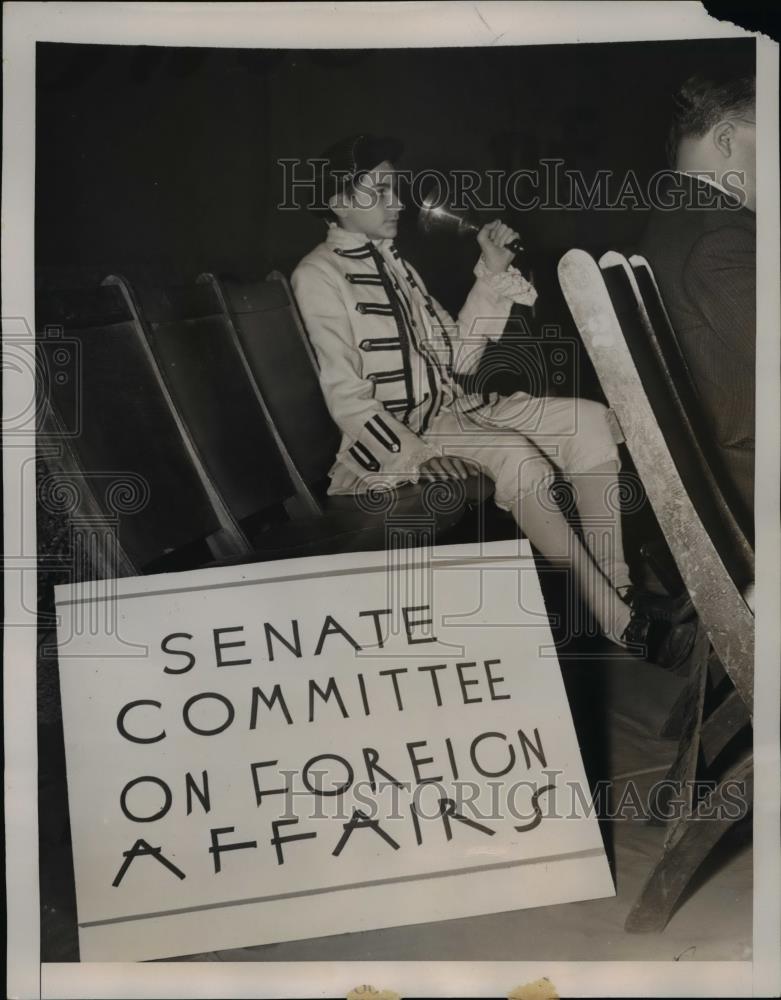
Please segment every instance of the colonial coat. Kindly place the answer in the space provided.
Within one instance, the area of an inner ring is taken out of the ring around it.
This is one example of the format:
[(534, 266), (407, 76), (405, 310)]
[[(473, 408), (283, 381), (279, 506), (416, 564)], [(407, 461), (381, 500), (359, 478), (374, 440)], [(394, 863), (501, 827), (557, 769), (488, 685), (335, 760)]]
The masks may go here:
[(464, 414), (481, 410), (487, 403), (479, 396), (467, 396), (455, 376), (475, 369), (489, 339), (499, 339), (513, 303), (533, 304), (537, 292), (514, 267), (496, 276), (488, 271), (481, 259), (475, 269), (476, 280), (456, 321), (431, 297), (416, 270), (402, 258), (392, 240), (373, 241), (332, 224), (326, 239), (301, 261), (292, 276), (293, 289), (320, 367), (320, 378), (328, 408), (344, 436), (331, 473), (330, 493), (350, 493), (379, 478), (391, 485), (418, 479), (420, 464), (443, 452), (435, 440), (426, 440), (431, 427), (446, 413), (457, 408)]

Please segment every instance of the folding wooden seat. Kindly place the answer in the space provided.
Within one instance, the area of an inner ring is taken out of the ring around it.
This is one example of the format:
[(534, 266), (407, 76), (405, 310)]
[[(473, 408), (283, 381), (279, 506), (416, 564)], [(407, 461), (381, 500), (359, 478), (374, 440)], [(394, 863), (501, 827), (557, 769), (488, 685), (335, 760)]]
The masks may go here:
[(330, 417), (318, 381), (315, 357), (304, 330), (287, 281), (280, 272), (272, 272), (266, 281), (250, 283), (220, 280), (213, 274), (205, 274), (199, 279), (213, 290), (234, 333), (238, 347), (264, 402), (269, 421), (292, 475), (297, 476), (321, 508), (329, 469), (340, 443), (340, 432)]
[[(699, 766), (719, 763), (719, 781), (712, 793), (696, 804), (689, 787), (688, 809), (669, 829), (663, 851), (628, 918), (627, 930), (662, 930), (680, 896), (707, 853), (737, 818), (723, 809), (721, 821), (700, 822), (708, 810), (718, 810), (727, 781), (743, 782), (747, 806), (752, 799), (752, 754), (744, 750), (733, 760), (720, 756), (736, 734), (749, 723), (753, 700), (754, 616), (747, 598), (753, 583), (753, 551), (722, 487), (722, 482), (703, 437), (704, 427), (692, 402), (692, 387), (680, 358), (670, 352), (671, 326), (659, 330), (661, 301), (645, 300), (630, 263), (613, 251), (602, 258), (599, 265), (583, 250), (570, 250), (558, 263), (561, 288), (609, 402), (616, 416), (658, 522), (698, 614), (700, 623), (683, 708), (683, 726), (678, 755), (667, 778), (683, 782), (695, 778)], [(703, 717), (711, 646), (723, 666), (734, 688), (707, 718)], [(647, 293), (652, 276), (645, 263), (644, 289)]]
[(475, 505), (492, 494), (492, 484), (484, 477), (471, 477), (463, 484), (400, 485), (389, 497), (326, 497), (328, 473), (339, 445), (340, 433), (329, 415), (319, 384), (316, 360), (285, 276), (273, 271), (264, 282), (242, 283), (205, 274), (200, 277), (216, 291), (234, 332), (235, 340), (262, 399), (267, 417), (291, 478), (307, 504), (329, 517), (353, 516), (356, 524), (377, 520), (405, 519), (414, 536), (414, 521), (419, 520), (421, 528), (434, 523), (438, 537), (461, 520), (466, 504)]
[(98, 578), (201, 564), (216, 555), (238, 555), (246, 545), (240, 530), (221, 499), (162, 380), (142, 330), (116, 286), (40, 295), (36, 306), (41, 371), (46, 373), (38, 451), (48, 469), (40, 485), (40, 508), (66, 515), (91, 549), (87, 565), (82, 564), (86, 553), (74, 554), (73, 574), (78, 578)]
[[(228, 558), (234, 562), (385, 548), (388, 532), (386, 503), (323, 504), (326, 473), (332, 461), (337, 438), (324, 405), (306, 342), (291, 338), (292, 307), (285, 285), (267, 282), (271, 295), (257, 312), (271, 320), (250, 328), (250, 352), (245, 351), (232, 314), (224, 307), (218, 282), (206, 275), (196, 285), (172, 288), (133, 287), (124, 279), (115, 275), (106, 280), (119, 288), (145, 335), (177, 412), (190, 433), (199, 457), (247, 540), (242, 551)], [(465, 502), (454, 486), (454, 503), (443, 505), (438, 496), (436, 508), (410, 527), (424, 542), (461, 520)], [(410, 498), (397, 499), (396, 507), (408, 511)]]
[[(651, 267), (647, 260), (639, 255), (631, 255), (629, 261), (636, 284), (636, 292), (640, 297), (646, 314), (648, 335), (661, 364), (668, 370), (670, 386), (688, 419), (698, 444), (717, 482), (719, 491), (735, 522), (729, 530), (742, 533), (747, 549), (753, 549), (753, 513), (745, 509), (732, 484), (731, 478), (726, 472), (723, 459), (712, 436), (712, 430), (702, 409), (698, 393), (676, 333), (672, 325)], [(612, 254), (606, 254), (607, 262), (611, 267)]]
[[(630, 272), (623, 257), (610, 251), (601, 258), (600, 266), (606, 277), (618, 266), (624, 271), (638, 310), (644, 332), (644, 341), (654, 356), (662, 378), (659, 392), (654, 392), (650, 398), (658, 417), (674, 407), (679, 426), (672, 440), (674, 459), (681, 434), (690, 442), (680, 465), (688, 471), (689, 491), (698, 512), (711, 536), (719, 539), (720, 552), (733, 580), (740, 590), (748, 606), (753, 610), (754, 556), (753, 512), (746, 509), (734, 486), (701, 405), (700, 398), (650, 265), (641, 255), (629, 257)], [(716, 687), (724, 676), (719, 658), (711, 657), (710, 679)], [(669, 393), (669, 400), (664, 401), (663, 392)]]
[(630, 267), (621, 265), (617, 254), (604, 258), (604, 273), (586, 252), (573, 249), (563, 257), (558, 267), (562, 289), (610, 405), (618, 419), (652, 507), (698, 613), (723, 664), (746, 704), (751, 705), (753, 685), (753, 615), (742, 594), (753, 581), (753, 554), (725, 499), (694, 433), (687, 412), (655, 350), (651, 326), (635, 291)]
[(231, 339), (231, 334), (213, 289), (205, 284), (160, 288), (144, 285), (132, 287), (120, 276), (107, 279), (117, 285), (145, 331), (150, 348), (179, 415), (189, 431), (199, 455), (232, 514), (250, 538), (296, 492), (266, 422), (262, 405)]

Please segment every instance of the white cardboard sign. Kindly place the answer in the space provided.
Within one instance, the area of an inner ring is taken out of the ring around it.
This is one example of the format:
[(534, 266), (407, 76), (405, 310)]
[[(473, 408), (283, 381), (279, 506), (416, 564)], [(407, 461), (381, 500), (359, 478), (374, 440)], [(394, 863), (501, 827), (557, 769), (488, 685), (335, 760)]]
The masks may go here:
[(363, 553), (189, 572), (58, 587), (60, 673), (82, 961), (141, 960), (510, 910), (612, 895), (614, 890), (596, 820), (588, 809), (589, 792), (533, 561), (525, 541), (404, 553), (405, 566), (388, 567), (386, 553)]

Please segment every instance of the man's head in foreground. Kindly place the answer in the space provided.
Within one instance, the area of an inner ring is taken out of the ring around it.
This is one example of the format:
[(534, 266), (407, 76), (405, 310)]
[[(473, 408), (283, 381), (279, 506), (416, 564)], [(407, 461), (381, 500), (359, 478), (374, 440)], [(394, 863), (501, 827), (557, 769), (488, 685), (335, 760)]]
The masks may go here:
[(675, 96), (675, 111), (669, 138), (669, 154), (675, 169), (694, 174), (707, 174), (730, 191), (739, 194), (744, 205), (756, 211), (756, 163), (755, 76), (742, 76), (719, 82), (695, 75), (686, 81)]

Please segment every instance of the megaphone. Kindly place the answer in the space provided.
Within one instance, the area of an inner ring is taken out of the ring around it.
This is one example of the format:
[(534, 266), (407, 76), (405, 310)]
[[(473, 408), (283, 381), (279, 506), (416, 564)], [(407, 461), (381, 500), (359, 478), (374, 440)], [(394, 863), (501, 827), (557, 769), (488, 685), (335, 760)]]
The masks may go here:
[[(418, 218), (418, 225), (421, 232), (426, 236), (440, 233), (462, 237), (479, 232), (481, 227), (468, 210), (454, 208), (448, 204), (447, 192), (443, 193), (436, 187), (423, 198)], [(524, 249), (518, 237), (506, 245), (506, 249), (518, 253)]]

